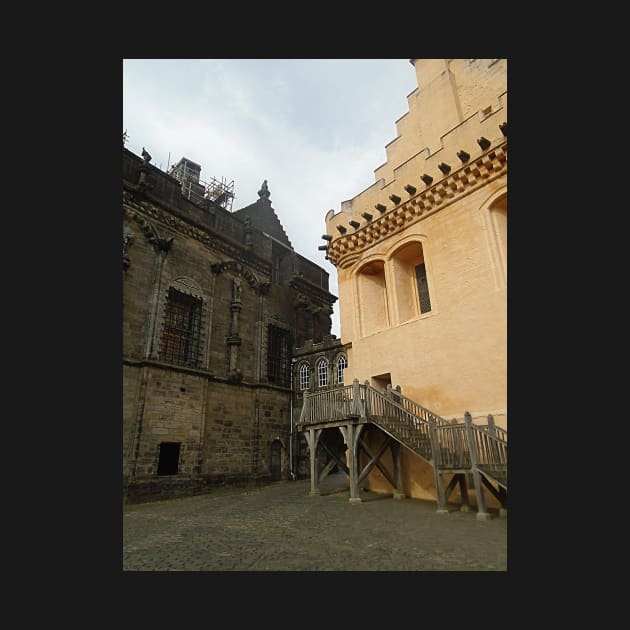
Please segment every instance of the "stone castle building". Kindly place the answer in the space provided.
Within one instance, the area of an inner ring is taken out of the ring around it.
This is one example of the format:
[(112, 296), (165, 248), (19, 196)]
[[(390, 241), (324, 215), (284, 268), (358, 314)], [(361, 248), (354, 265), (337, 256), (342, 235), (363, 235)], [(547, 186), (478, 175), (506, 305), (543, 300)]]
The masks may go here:
[(141, 158), (123, 147), (123, 328), (123, 484), (125, 501), (139, 501), (195, 493), (217, 484), (266, 481), (308, 475), (308, 465), (303, 465), (304, 445), (293, 429), (293, 417), (306, 387), (326, 387), (341, 378), (348, 359), (338, 339), (330, 334), (332, 305), (337, 298), (329, 292), (328, 272), (295, 251), (271, 204), (270, 193), (265, 180), (254, 203), (231, 213), (233, 189), (228, 185), (207, 184), (200, 180), (201, 165), (184, 158), (167, 173), (150, 164), (151, 156), (144, 150)]
[[(396, 121), (397, 137), (386, 146), (387, 160), (375, 170), (375, 183), (326, 215), (326, 252), (338, 273), (341, 338), (347, 351), (346, 384), (358, 379), (385, 393), (389, 387), (399, 387), (403, 395), (444, 418), (461, 420), (467, 410), (475, 423), (492, 414), (497, 427), (507, 430), (507, 59), (412, 59), (419, 87), (407, 96), (409, 111)], [(427, 462), (402, 448), (400, 465), (404, 495), (417, 498), (436, 499), (436, 477)], [(391, 491), (391, 486), (376, 467), (364, 484), (375, 491)]]

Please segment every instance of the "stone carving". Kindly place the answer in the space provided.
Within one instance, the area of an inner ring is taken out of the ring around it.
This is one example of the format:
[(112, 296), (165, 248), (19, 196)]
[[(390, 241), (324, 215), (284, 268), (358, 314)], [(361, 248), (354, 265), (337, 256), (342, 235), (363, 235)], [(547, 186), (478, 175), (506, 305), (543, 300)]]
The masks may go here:
[(123, 231), (122, 243), (123, 245), (123, 268), (126, 269), (130, 266), (130, 260), (128, 256), (128, 251), (129, 247), (133, 244), (135, 235), (133, 231), (129, 227), (125, 227)]
[(238, 277), (234, 277), (232, 284), (232, 297), (233, 301), (241, 302), (242, 287), (240, 279)]

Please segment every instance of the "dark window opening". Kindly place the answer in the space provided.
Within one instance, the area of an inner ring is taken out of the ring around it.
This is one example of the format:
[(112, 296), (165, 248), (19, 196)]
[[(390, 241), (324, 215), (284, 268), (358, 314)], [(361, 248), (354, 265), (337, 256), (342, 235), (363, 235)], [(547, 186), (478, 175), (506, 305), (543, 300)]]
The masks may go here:
[(426, 271), (425, 264), (416, 265), (415, 270), (419, 296), (420, 308), (421, 313), (425, 313), (431, 311), (431, 306)]
[(289, 332), (271, 325), (268, 328), (268, 358), (267, 363), (268, 381), (286, 387), (290, 387), (290, 349), (291, 345)]
[(169, 362), (184, 365), (197, 366), (199, 361), (199, 342), (200, 336), (202, 303), (200, 299), (185, 294), (171, 288), (168, 295), (160, 355), (160, 359)]
[(165, 442), (160, 443), (159, 460), (158, 464), (157, 475), (176, 475), (178, 472), (178, 468), (180, 449), (181, 443)]

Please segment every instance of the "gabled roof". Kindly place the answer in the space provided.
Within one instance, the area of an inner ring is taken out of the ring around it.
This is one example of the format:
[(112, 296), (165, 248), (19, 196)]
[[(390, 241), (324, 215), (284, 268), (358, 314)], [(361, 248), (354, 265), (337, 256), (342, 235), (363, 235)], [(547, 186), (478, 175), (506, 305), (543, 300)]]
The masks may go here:
[(266, 233), (291, 248), (293, 248), (282, 225), (271, 204), (270, 198), (270, 193), (267, 186), (267, 180), (264, 180), (260, 190), (258, 191), (259, 199), (254, 203), (233, 212), (234, 215), (242, 219), (246, 217), (250, 217), (252, 226)]

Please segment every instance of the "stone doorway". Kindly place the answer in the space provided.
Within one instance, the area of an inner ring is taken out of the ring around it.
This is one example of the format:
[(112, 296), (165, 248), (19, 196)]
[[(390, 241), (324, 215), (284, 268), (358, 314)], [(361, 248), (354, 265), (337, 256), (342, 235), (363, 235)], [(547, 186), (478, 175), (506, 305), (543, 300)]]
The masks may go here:
[(272, 480), (275, 481), (281, 480), (281, 463), (282, 445), (279, 440), (275, 440), (271, 445), (270, 462), (270, 471)]

